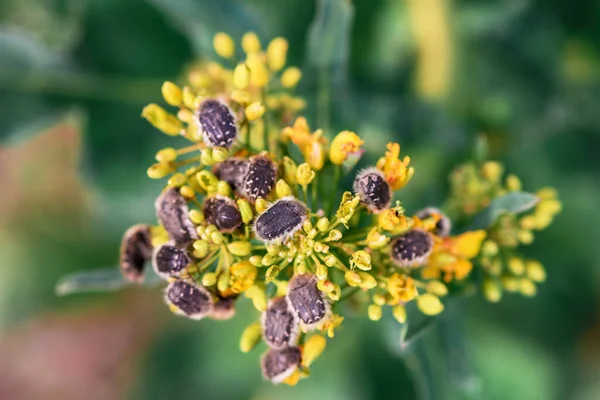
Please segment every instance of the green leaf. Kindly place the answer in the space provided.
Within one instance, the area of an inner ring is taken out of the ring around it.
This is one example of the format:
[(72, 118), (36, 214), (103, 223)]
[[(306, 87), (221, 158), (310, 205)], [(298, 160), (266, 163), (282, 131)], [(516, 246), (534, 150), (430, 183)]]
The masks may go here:
[(494, 199), (489, 206), (474, 217), (474, 222), (470, 229), (484, 229), (494, 224), (498, 217), (506, 213), (518, 214), (529, 210), (535, 206), (539, 201), (539, 199), (536, 195), (526, 192), (512, 192)]
[[(65, 276), (58, 281), (55, 287), (55, 292), (58, 296), (62, 296), (84, 292), (111, 292), (120, 290), (133, 285), (130, 281), (125, 280), (119, 268), (111, 268), (102, 269), (78, 272)], [(152, 287), (163, 281), (150, 269), (145, 269), (153, 272), (147, 273), (143, 286)]]
[(318, 0), (316, 16), (309, 29), (308, 40), (308, 60), (310, 64), (319, 68), (345, 65), (349, 55), (350, 41), (350, 33), (354, 16), (354, 8), (349, 0)]

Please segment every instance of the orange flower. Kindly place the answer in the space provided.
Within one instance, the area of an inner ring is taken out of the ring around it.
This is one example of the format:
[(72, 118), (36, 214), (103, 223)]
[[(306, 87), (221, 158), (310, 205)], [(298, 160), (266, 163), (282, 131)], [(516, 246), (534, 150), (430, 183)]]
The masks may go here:
[(327, 141), (323, 136), (323, 132), (320, 128), (311, 134), (309, 125), (304, 117), (298, 117), (292, 127), (285, 127), (282, 131), (284, 138), (288, 138), (299, 148), (303, 155), (305, 160), (313, 169), (318, 170), (322, 169), (324, 164), (326, 154), (325, 149)]
[(415, 284), (414, 279), (405, 275), (395, 273), (390, 276), (387, 283), (387, 287), (388, 291), (393, 298), (395, 303), (402, 302), (406, 303), (410, 301), (415, 298), (418, 294)]
[(401, 160), (399, 159), (400, 151), (400, 145), (397, 143), (388, 143), (387, 148), (388, 150), (385, 155), (379, 159), (376, 165), (384, 174), (386, 180), (390, 185), (393, 190), (398, 190), (402, 188), (410, 181), (414, 174), (414, 168), (408, 166), (410, 162), (410, 157), (406, 156)]
[(481, 248), (482, 243), (486, 236), (486, 230), (478, 230), (463, 233), (457, 236), (438, 239), (430, 256), (428, 265), (423, 268), (421, 276), (425, 279), (439, 279), (443, 276), (444, 282), (449, 282), (454, 279), (461, 280), (465, 278), (471, 271), (473, 266), (470, 260), (478, 254)]

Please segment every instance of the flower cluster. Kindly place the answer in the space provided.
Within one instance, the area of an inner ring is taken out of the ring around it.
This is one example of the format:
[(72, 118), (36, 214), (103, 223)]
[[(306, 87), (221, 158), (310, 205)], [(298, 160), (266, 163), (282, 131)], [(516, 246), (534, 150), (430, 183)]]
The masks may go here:
[(237, 302), (248, 298), (257, 310), (256, 319), (241, 335), (240, 347), (243, 352), (250, 352), (262, 339), (268, 347), (261, 360), (263, 375), (269, 380), (293, 385), (309, 374), (309, 368), (343, 321), (343, 301), (351, 299), (373, 322), (381, 319), (386, 307), (401, 324), (407, 322), (406, 304), (414, 301), (418, 310), (427, 315), (437, 315), (445, 309), (442, 298), (475, 276), (474, 265), (484, 271), (483, 291), (488, 300), (499, 300), (502, 287), (532, 295), (545, 274), (540, 263), (518, 257), (515, 247), (533, 241), (532, 231), (546, 228), (561, 207), (553, 190), (540, 190), (533, 214), (504, 213), (489, 227), (471, 230), (454, 228), (448, 214), (459, 222), (470, 218), (510, 191), (520, 191), (519, 179), (511, 175), (501, 184), (502, 166), (493, 162), (463, 165), (452, 174), (452, 194), (446, 212), (430, 206), (409, 215), (395, 195), (409, 183), (415, 173), (408, 156), (400, 157), (400, 145), (392, 142), (374, 165), (354, 173), (352, 189), (338, 193), (341, 177), (350, 171), (364, 153), (362, 138), (352, 131), (342, 131), (328, 141), (329, 131), (311, 130), (306, 119), (296, 115), (304, 106), (304, 100), (292, 92), (302, 76), (298, 67), (285, 67), (287, 43), (282, 37), (272, 40), (264, 51), (256, 35), (248, 33), (241, 40), (246, 59), (236, 64), (231, 61), (236, 52), (234, 40), (221, 32), (214, 37), (214, 49), (224, 61), (193, 65), (183, 87), (167, 81), (162, 88), (163, 96), (173, 113), (154, 103), (144, 108), (142, 116), (167, 135), (181, 136), (191, 142), (188, 147), (161, 149), (156, 155), (157, 162), (148, 169), (149, 177), (167, 181), (156, 201), (157, 225), (136, 225), (126, 232), (121, 250), (121, 269), (127, 280), (138, 283), (144, 281), (146, 262), (151, 262), (154, 272), (167, 281), (163, 299), (174, 313), (193, 319), (226, 319), (234, 317)]

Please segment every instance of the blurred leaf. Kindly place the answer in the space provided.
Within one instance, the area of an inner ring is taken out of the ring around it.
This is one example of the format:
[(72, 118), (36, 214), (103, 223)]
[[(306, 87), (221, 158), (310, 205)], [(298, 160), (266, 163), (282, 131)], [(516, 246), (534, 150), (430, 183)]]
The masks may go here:
[[(114, 267), (89, 271), (78, 272), (65, 276), (58, 281), (55, 287), (55, 291), (58, 296), (62, 296), (84, 292), (108, 292), (120, 290), (129, 286), (135, 285), (124, 279), (120, 269)], [(149, 287), (153, 287), (164, 281), (153, 272), (152, 268), (145, 268), (145, 276), (143, 285)]]
[(536, 195), (526, 192), (512, 192), (503, 196), (495, 198), (489, 206), (474, 217), (474, 221), (470, 229), (484, 229), (492, 225), (498, 217), (505, 213), (511, 213), (516, 214), (524, 212), (532, 208), (538, 203), (539, 199)]
[(476, 137), (475, 141), (474, 154), (474, 158), (476, 163), (481, 164), (487, 160), (489, 156), (489, 141), (486, 135), (481, 134)]
[(353, 170), (356, 165), (357, 165), (365, 151), (362, 147), (359, 151), (355, 152), (349, 153), (347, 157), (344, 161), (342, 165), (344, 175), (345, 174), (347, 174)]
[(354, 11), (352, 3), (348, 0), (317, 0), (317, 13), (310, 27), (308, 37), (308, 60), (312, 65), (320, 68), (344, 65), (348, 61), (350, 42), (350, 33), (352, 26)]
[(176, 1), (166, 0), (147, 0), (152, 4), (171, 17), (179, 29), (183, 31), (192, 43), (196, 54), (205, 57), (213, 55), (212, 43), (213, 35), (217, 32), (224, 31), (236, 39), (241, 38), (246, 31), (253, 31), (261, 35), (263, 25), (258, 17), (252, 13), (245, 3), (232, 0), (180, 0)]

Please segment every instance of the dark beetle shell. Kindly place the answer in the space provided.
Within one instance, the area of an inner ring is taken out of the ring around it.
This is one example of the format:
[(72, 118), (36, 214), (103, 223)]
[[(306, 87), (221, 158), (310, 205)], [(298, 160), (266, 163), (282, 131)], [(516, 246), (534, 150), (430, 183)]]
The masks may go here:
[(296, 344), (299, 322), (293, 310), (289, 306), (288, 302), (285, 297), (279, 297), (270, 301), (267, 310), (263, 313), (262, 318), (263, 337), (266, 343), (272, 348), (277, 349)]
[(199, 124), (205, 139), (205, 143), (210, 146), (216, 146), (230, 148), (238, 135), (238, 129), (236, 125), (234, 116), (230, 109), (223, 103), (217, 100), (209, 99), (201, 103), (197, 116)]
[(192, 261), (191, 257), (188, 255), (187, 251), (171, 245), (166, 244), (158, 248), (155, 252), (153, 258), (153, 266), (156, 273), (163, 278), (174, 277), (178, 276)]
[(264, 241), (281, 241), (290, 236), (300, 228), (307, 217), (307, 210), (303, 203), (291, 197), (286, 197), (277, 201), (261, 214), (257, 218), (255, 224), (255, 232), (257, 237)]
[(277, 180), (277, 169), (275, 164), (268, 158), (264, 156), (255, 156), (250, 160), (247, 173), (244, 178), (243, 184), (241, 188), (242, 194), (252, 202), (256, 201), (258, 197), (266, 198), (274, 188)]
[(240, 211), (234, 201), (229, 198), (222, 196), (217, 196), (206, 199), (203, 205), (203, 212), (207, 222), (214, 225), (222, 232), (231, 232), (242, 225), (242, 219)]
[(158, 198), (155, 204), (158, 219), (165, 229), (172, 240), (179, 246), (186, 246), (198, 238), (195, 228), (188, 215), (189, 209), (186, 201), (176, 188), (171, 187), (164, 191)]
[(317, 278), (313, 275), (307, 274), (295, 275), (289, 282), (287, 298), (291, 306), (295, 311), (301, 322), (310, 326), (319, 323), (326, 317), (328, 310), (328, 305), (323, 296), (323, 294), (317, 287)]
[(165, 293), (165, 300), (177, 314), (185, 316), (192, 319), (200, 319), (211, 313), (213, 309), (213, 299), (210, 293), (206, 288), (191, 281), (177, 280), (170, 283), (167, 287)]
[(151, 259), (153, 250), (150, 233), (150, 226), (141, 224), (130, 227), (125, 233), (122, 240), (120, 251), (120, 267), (125, 279), (131, 282), (140, 283), (144, 280), (144, 271), (145, 263)]
[(271, 349), (263, 355), (261, 362), (262, 373), (265, 378), (277, 383), (283, 381), (288, 377), (300, 366), (302, 357), (300, 349), (297, 347), (286, 347), (281, 349)]
[(392, 241), (391, 246), (391, 257), (395, 263), (402, 267), (411, 266), (416, 267), (424, 264), (432, 251), (433, 245), (433, 239), (429, 233), (421, 229), (413, 229)]
[(380, 171), (374, 168), (370, 168), (360, 172), (356, 177), (353, 186), (354, 192), (358, 194), (361, 200), (371, 212), (378, 212), (389, 207), (391, 200), (392, 194), (390, 186)]
[(438, 209), (433, 207), (428, 207), (422, 210), (421, 210), (414, 215), (421, 219), (425, 219), (430, 217), (436, 214), (440, 216), (439, 220), (436, 224), (433, 233), (438, 236), (442, 237), (449, 236), (451, 229), (451, 222), (449, 218)]
[(244, 159), (233, 157), (215, 165), (213, 169), (214, 174), (220, 179), (218, 180), (226, 181), (231, 186), (233, 190), (240, 190), (243, 184), (245, 178), (248, 171), (249, 161)]

